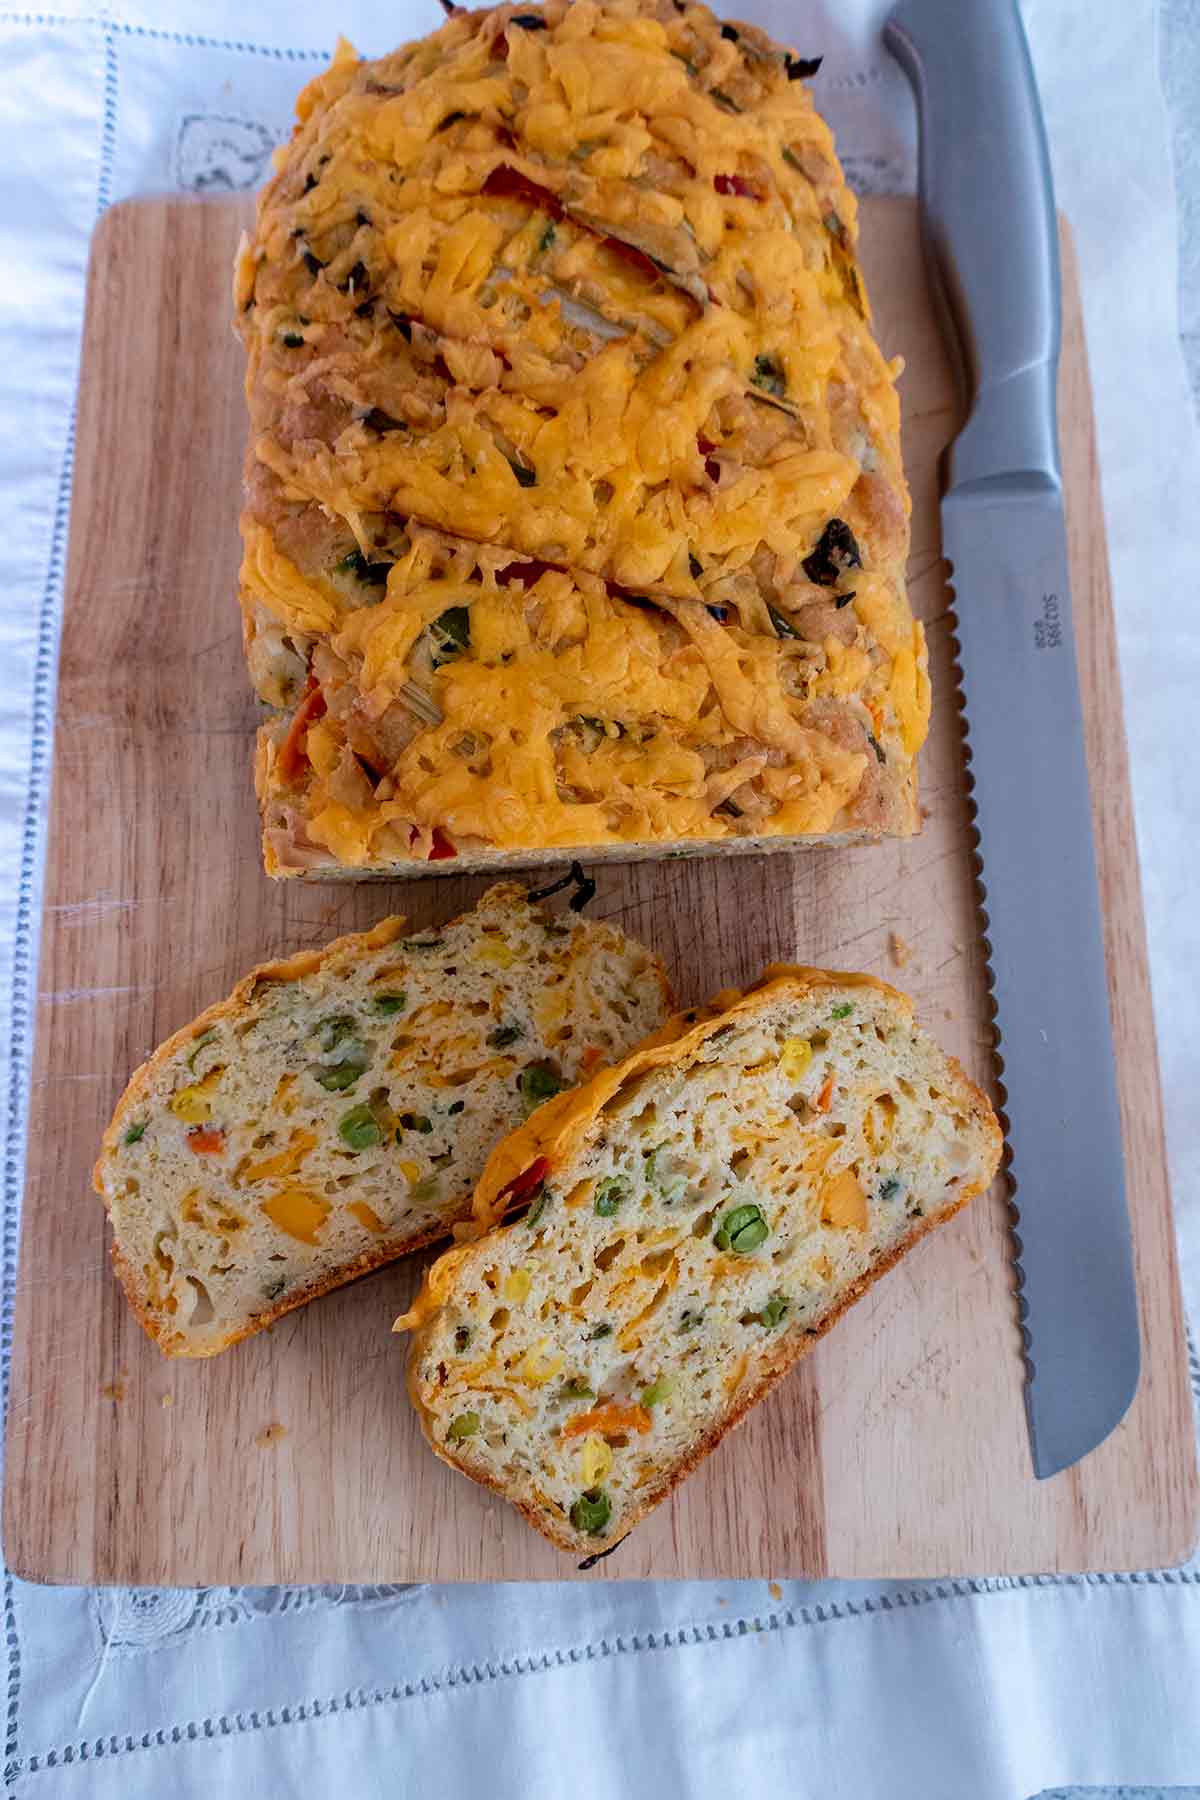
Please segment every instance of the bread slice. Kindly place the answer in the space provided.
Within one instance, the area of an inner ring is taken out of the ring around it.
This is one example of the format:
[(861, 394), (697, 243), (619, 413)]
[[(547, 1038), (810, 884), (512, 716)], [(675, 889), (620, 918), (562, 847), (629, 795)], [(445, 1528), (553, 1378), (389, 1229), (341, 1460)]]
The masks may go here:
[(670, 986), (656, 957), (616, 929), (531, 903), (524, 887), (511, 882), (492, 887), (473, 910), (444, 926), (407, 937), (402, 917), (252, 972), (224, 999), (171, 1038), (133, 1075), (105, 1135), (93, 1178), (111, 1216), (114, 1266), (146, 1331), (171, 1357), (212, 1355), (309, 1300), (450, 1231), (469, 1212), (472, 1191), (494, 1141), (552, 1093), (616, 1058), (661, 1024), (670, 1007)]
[[(474, 1201), (480, 1237), (442, 1255), (398, 1329), (413, 1329), (408, 1384), (430, 1444), (447, 1462), (513, 1501), (529, 1522), (563, 1550), (606, 1551), (668, 1493), (864, 1291), (923, 1235), (989, 1184), (998, 1166), (1003, 1139), (988, 1101), (913, 1020), (909, 999), (869, 977), (776, 966), (749, 993), (720, 995), (710, 1010), (682, 1014), (619, 1065), (553, 1101), (493, 1151)], [(519, 1203), (525, 1214), (501, 1229), (486, 1230)]]

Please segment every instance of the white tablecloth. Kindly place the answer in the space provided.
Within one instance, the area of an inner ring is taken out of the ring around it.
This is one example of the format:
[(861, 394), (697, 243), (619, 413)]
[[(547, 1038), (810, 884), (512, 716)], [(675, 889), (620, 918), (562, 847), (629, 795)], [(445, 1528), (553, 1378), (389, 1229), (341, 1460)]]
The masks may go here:
[[(153, 1591), (42, 1589), (5, 1577), (0, 1682), (6, 1682), (5, 1781), (19, 1796), (55, 1796), (488, 1794), (490, 1800), (557, 1800), (558, 1795), (821, 1796), (826, 1800), (1014, 1800), (1065, 1784), (1200, 1782), (1200, 1565), (1137, 1577), (901, 1584), (599, 1584), (575, 1587)], [(0, 649), (0, 1077), (6, 1086), (0, 1378), (7, 1387), (46, 790), (71, 462), (72, 411), (89, 231), (112, 201), (149, 190), (254, 187), (289, 120), (294, 92), (328, 52), (333, 19), (285, 0), (136, 0), (96, 12), (68, 0), (55, 15), (0, 13), (0, 474), (8, 526)], [(1199, 911), (1193, 901), (1200, 808), (1187, 729), (1200, 679), (1200, 639), (1192, 597), (1200, 552), (1195, 435), (1178, 335), (1175, 218), (1152, 0), (1026, 0), (1061, 202), (1074, 221), (1082, 259), (1173, 1164), (1191, 1315), (1200, 1318)], [(815, 86), (857, 183), (878, 190), (912, 186), (914, 131), (906, 88), (878, 42), (878, 0), (761, 0), (742, 8), (827, 60)], [(365, 51), (379, 51), (440, 17), (431, 0), (344, 0), (337, 23)], [(1169, 86), (1186, 104), (1200, 69), (1200, 17), (1192, 0), (1166, 0)], [(1180, 118), (1176, 144), (1186, 171), (1195, 126)], [(1200, 207), (1200, 168), (1185, 192), (1185, 226)], [(1200, 305), (1187, 295), (1184, 327), (1200, 326)], [(1200, 231), (1184, 239), (1200, 262)]]

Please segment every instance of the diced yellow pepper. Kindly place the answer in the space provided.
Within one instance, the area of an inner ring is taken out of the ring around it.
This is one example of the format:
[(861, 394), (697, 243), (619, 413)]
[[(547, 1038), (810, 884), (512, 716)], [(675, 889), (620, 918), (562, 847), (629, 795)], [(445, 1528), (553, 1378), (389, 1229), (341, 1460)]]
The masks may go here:
[(475, 959), (484, 963), (506, 968), (511, 966), (516, 959), (516, 951), (500, 938), (486, 940), (477, 950)]
[(790, 1081), (799, 1079), (811, 1063), (813, 1054), (810, 1042), (806, 1039), (798, 1037), (789, 1037), (783, 1044), (779, 1060), (779, 1066), (784, 1078)]
[(211, 1097), (224, 1072), (224, 1066), (218, 1066), (200, 1081), (180, 1090), (169, 1102), (170, 1109), (174, 1115), (189, 1125), (203, 1124), (209, 1121), (212, 1115), (213, 1105)]
[(320, 1196), (300, 1188), (290, 1188), (281, 1190), (262, 1203), (260, 1209), (284, 1233), (300, 1241), (315, 1246), (318, 1242), (318, 1233), (331, 1209), (330, 1204)]
[(561, 1352), (547, 1354), (546, 1348), (550, 1341), (549, 1337), (544, 1337), (526, 1353), (518, 1367), (518, 1378), (529, 1385), (542, 1386), (561, 1372), (565, 1362), (565, 1355)]
[(518, 1304), (523, 1303), (528, 1297), (532, 1284), (531, 1272), (526, 1268), (520, 1267), (511, 1272), (504, 1285), (503, 1293), (506, 1300)]
[(613, 1451), (605, 1440), (597, 1434), (589, 1433), (585, 1439), (581, 1453), (580, 1464), (582, 1483), (585, 1488), (592, 1488), (607, 1475), (613, 1464)]
[(853, 1169), (844, 1169), (826, 1183), (822, 1193), (821, 1215), (823, 1222), (842, 1229), (866, 1230), (868, 1223), (867, 1198)]

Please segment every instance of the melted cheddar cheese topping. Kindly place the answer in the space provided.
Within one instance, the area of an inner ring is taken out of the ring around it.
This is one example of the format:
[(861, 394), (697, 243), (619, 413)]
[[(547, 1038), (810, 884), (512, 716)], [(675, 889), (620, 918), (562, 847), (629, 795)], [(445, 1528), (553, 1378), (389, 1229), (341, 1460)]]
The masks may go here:
[(876, 347), (855, 254), (856, 208), (795, 61), (752, 27), (722, 27), (706, 8), (667, 0), (548, 0), (544, 7), (455, 14), (437, 34), (370, 63), (341, 43), (330, 69), (309, 85), (234, 272), (251, 426), (241, 588), (248, 655), (259, 692), (280, 714), (261, 734), (258, 774), (271, 872), (335, 865), (366, 867), (506, 851), (913, 831), (913, 761), (928, 724), (925, 642), (904, 598), (908, 519), (894, 375)]

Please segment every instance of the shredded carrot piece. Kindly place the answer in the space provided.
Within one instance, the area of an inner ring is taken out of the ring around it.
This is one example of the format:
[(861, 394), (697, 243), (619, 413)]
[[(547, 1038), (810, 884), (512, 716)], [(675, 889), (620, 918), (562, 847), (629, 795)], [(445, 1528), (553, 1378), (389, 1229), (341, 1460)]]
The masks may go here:
[(593, 1072), (597, 1065), (603, 1061), (604, 1053), (600, 1046), (590, 1045), (584, 1051), (581, 1061), (581, 1071), (583, 1075), (588, 1076)]
[(832, 1101), (834, 1090), (834, 1078), (831, 1073), (827, 1078), (814, 1102), (814, 1110), (823, 1113), (829, 1110)]
[(651, 1416), (645, 1407), (637, 1403), (626, 1405), (610, 1402), (572, 1417), (561, 1429), (561, 1438), (567, 1439), (594, 1431), (603, 1436), (617, 1435), (632, 1430), (645, 1433), (651, 1429)]

